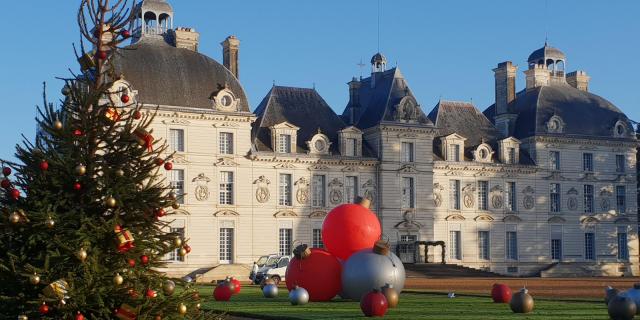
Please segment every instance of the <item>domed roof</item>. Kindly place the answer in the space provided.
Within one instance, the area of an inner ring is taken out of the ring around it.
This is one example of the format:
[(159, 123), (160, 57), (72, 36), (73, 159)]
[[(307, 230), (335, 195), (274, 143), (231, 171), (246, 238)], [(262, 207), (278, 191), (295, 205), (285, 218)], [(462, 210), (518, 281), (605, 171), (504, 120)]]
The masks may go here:
[(528, 58), (528, 62), (536, 62), (540, 60), (545, 60), (549, 58), (556, 60), (565, 60), (566, 58), (565, 54), (560, 50), (556, 48), (548, 46), (546, 42), (543, 47), (534, 51)]
[(173, 12), (173, 9), (171, 5), (164, 0), (143, 0), (138, 6), (146, 11), (146, 10), (153, 11), (157, 13), (164, 12)]
[(131, 84), (134, 90), (138, 91), (138, 101), (147, 104), (213, 109), (213, 102), (209, 99), (225, 86), (239, 99), (238, 106), (238, 112), (250, 112), (249, 105), (244, 90), (235, 76), (226, 68), (214, 60), (202, 54), (186, 49), (173, 47), (161, 39), (143, 38), (142, 40), (126, 48), (120, 50), (114, 59), (114, 66), (118, 74), (123, 74), (125, 80)]
[(385, 56), (379, 52), (378, 51), (371, 59), (371, 64), (380, 63), (387, 63), (387, 60)]

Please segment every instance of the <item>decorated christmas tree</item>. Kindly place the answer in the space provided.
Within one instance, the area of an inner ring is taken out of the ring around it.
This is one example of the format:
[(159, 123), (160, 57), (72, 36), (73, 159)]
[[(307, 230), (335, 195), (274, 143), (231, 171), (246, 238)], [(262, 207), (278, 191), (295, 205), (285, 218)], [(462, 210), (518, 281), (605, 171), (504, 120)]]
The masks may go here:
[(126, 29), (135, 13), (125, 0), (82, 0), (78, 14), (79, 27), (82, 38), (77, 55), (81, 71), (64, 80), (64, 98), (58, 106), (48, 103), (46, 98), (37, 118), (39, 131), (35, 141), (26, 140), (16, 148), (16, 162), (3, 161), (0, 200), (0, 319), (145, 319), (212, 318), (199, 312), (198, 295), (187, 281), (170, 280), (159, 271), (164, 257), (171, 252), (184, 255), (191, 250), (179, 234), (168, 233), (168, 218), (159, 219), (178, 210), (177, 197), (164, 181), (162, 171), (172, 169), (171, 156), (167, 154), (165, 144), (155, 140), (147, 128), (153, 118), (153, 112), (144, 110), (127, 89), (114, 85), (119, 78), (110, 64), (117, 56), (121, 46), (131, 35)]

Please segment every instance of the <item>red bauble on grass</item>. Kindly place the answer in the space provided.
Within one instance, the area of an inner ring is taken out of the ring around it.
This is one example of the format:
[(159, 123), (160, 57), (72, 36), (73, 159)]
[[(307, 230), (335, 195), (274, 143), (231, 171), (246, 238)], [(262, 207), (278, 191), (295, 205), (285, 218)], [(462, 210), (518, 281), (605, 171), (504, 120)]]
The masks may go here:
[(47, 171), (49, 167), (49, 166), (48, 162), (44, 161), (42, 161), (39, 166), (39, 168), (43, 171)]
[(6, 179), (4, 179), (0, 182), (0, 186), (5, 189), (9, 189), (11, 187), (11, 183), (10, 180)]
[(12, 199), (17, 200), (15, 201), (19, 200), (20, 196), (20, 191), (16, 189), (11, 189), (10, 191), (10, 195)]
[(372, 248), (374, 244), (381, 237), (381, 228), (380, 223), (376, 215), (365, 206), (358, 204), (343, 204), (330, 211), (325, 218), (322, 227), (322, 238), (327, 250), (338, 258), (346, 261), (351, 255), (357, 251), (368, 248)]
[(509, 303), (511, 300), (512, 296), (512, 292), (510, 288), (506, 285), (505, 284), (501, 284), (495, 283), (492, 288), (491, 293), (492, 298), (495, 303)]
[(39, 312), (43, 315), (44, 315), (48, 314), (50, 310), (48, 305), (45, 304), (47, 303), (43, 303), (39, 308)]
[(140, 258), (141, 262), (143, 265), (147, 265), (149, 262), (149, 257), (145, 255), (142, 255)]
[[(239, 294), (241, 290), (241, 284), (239, 280), (233, 277), (230, 280), (234, 287), (233, 294)], [(190, 248), (186, 251), (190, 252)]]
[(173, 163), (169, 162), (166, 162), (164, 165), (164, 169), (168, 171), (171, 171), (173, 168)]
[(217, 301), (229, 301), (233, 293), (233, 292), (230, 287), (226, 284), (221, 284), (215, 287), (213, 294), (214, 298)]
[(309, 301), (329, 301), (341, 291), (341, 280), (342, 266), (338, 259), (330, 253), (322, 249), (312, 248), (309, 256), (303, 259), (295, 257), (290, 261), (285, 274), (287, 290), (291, 291), (297, 286), (304, 288), (309, 292)]
[(5, 176), (9, 176), (12, 172), (11, 168), (7, 167), (3, 167), (2, 170), (3, 175)]
[(130, 97), (128, 95), (124, 94), (121, 97), (121, 102), (126, 104), (127, 103), (130, 101)]
[(373, 290), (365, 295), (361, 298), (360, 305), (361, 309), (365, 316), (370, 317), (382, 317), (386, 314), (388, 307), (388, 303), (386, 297), (381, 292), (377, 290)]

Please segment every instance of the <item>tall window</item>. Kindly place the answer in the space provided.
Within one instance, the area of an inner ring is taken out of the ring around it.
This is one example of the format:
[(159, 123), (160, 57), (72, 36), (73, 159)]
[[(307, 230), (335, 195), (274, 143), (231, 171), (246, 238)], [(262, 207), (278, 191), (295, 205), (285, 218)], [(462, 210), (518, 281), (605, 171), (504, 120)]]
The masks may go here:
[(169, 172), (170, 176), (170, 186), (173, 190), (177, 197), (177, 202), (183, 205), (184, 201), (184, 169), (174, 169)]
[(617, 209), (618, 213), (626, 213), (626, 187), (624, 186), (616, 186), (616, 199)]
[(625, 155), (616, 155), (616, 172), (620, 173), (624, 173), (626, 169), (626, 162)]
[(220, 174), (219, 204), (224, 205), (231, 205), (234, 203), (233, 198), (233, 189), (234, 179), (233, 172), (222, 171)]
[(510, 147), (507, 150), (507, 164), (515, 164), (516, 156), (516, 148)]
[(447, 160), (450, 161), (456, 161), (456, 162), (460, 161), (460, 145), (458, 144), (450, 144), (448, 150), (449, 150)]
[(314, 228), (312, 231), (312, 244), (313, 248), (324, 248), (324, 245), (322, 240), (322, 236), (321, 229), (317, 228)]
[(290, 228), (280, 228), (279, 231), (279, 254), (282, 255), (291, 255), (292, 253), (292, 244), (293, 230)]
[(552, 260), (561, 260), (562, 254), (562, 240), (560, 239), (551, 239), (551, 256)]
[(278, 137), (278, 152), (281, 153), (291, 153), (291, 135), (285, 134), (280, 134)]
[(357, 139), (351, 138), (347, 138), (346, 140), (346, 144), (345, 148), (346, 156), (357, 156)]
[(587, 213), (593, 213), (594, 211), (594, 189), (593, 185), (584, 185), (584, 212)]
[(233, 262), (233, 250), (234, 228), (220, 228), (219, 233), (220, 231), (219, 252), (220, 252), (219, 259), (220, 263), (229, 264)]
[(462, 260), (461, 251), (461, 232), (459, 231), (450, 231), (450, 242), (449, 246), (450, 252), (450, 257), (451, 259)]
[(460, 180), (450, 180), (450, 191), (449, 195), (450, 197), (449, 201), (450, 209), (455, 210), (460, 210)]
[(488, 181), (478, 181), (478, 209), (481, 210), (488, 210)]
[(414, 178), (410, 177), (403, 177), (402, 182), (403, 182), (402, 189), (402, 208), (415, 208), (415, 193)]
[(233, 146), (233, 133), (222, 132), (219, 136), (219, 150), (221, 154), (232, 154), (234, 153)]
[(325, 207), (325, 196), (326, 192), (325, 187), (325, 175), (313, 175), (312, 180), (312, 206), (317, 207)]
[(506, 187), (506, 193), (505, 197), (506, 201), (506, 209), (512, 212), (517, 212), (517, 200), (516, 187), (516, 183), (514, 182), (507, 182)]
[(184, 130), (180, 129), (170, 129), (169, 136), (169, 146), (172, 152), (184, 152)]
[(518, 249), (517, 236), (517, 232), (512, 231), (508, 231), (507, 233), (506, 231), (506, 258), (509, 260), (518, 260)]
[(629, 260), (628, 243), (627, 227), (625, 226), (618, 226), (617, 230), (618, 250), (617, 257), (620, 260)]
[(410, 142), (402, 142), (401, 147), (401, 161), (404, 162), (414, 162), (414, 144)]
[(549, 156), (549, 165), (551, 170), (560, 170), (560, 152), (556, 151), (550, 151)]
[(592, 172), (593, 172), (593, 154), (591, 153), (584, 153), (583, 156), (583, 171)]
[(484, 260), (490, 260), (490, 240), (489, 235), (490, 235), (489, 231), (479, 231), (478, 234), (478, 239), (479, 259)]
[(355, 197), (358, 196), (358, 178), (355, 176), (347, 176), (345, 180), (345, 190), (346, 202), (351, 203), (355, 202)]
[(553, 183), (551, 184), (550, 185), (550, 211), (554, 213), (556, 213), (560, 212), (561, 207), (560, 188), (560, 184)]
[(279, 205), (286, 206), (292, 206), (292, 181), (291, 174), (280, 174), (279, 179)]
[(595, 260), (595, 233), (591, 232), (587, 232), (586, 234), (585, 232), (585, 260)]
[[(184, 261), (184, 257), (179, 254), (180, 249), (179, 248), (170, 252), (169, 255), (168, 260), (171, 261), (177, 262), (182, 261)], [(184, 227), (171, 227), (170, 229), (170, 233), (174, 233), (175, 234), (182, 239), (183, 239), (185, 234)]]

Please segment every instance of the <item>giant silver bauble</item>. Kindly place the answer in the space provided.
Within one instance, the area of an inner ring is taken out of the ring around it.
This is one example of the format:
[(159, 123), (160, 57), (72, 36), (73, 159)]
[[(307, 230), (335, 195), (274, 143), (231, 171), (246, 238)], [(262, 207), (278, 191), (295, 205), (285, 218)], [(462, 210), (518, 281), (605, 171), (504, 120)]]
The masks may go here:
[(296, 286), (289, 294), (289, 299), (292, 305), (303, 305), (309, 302), (309, 295), (307, 290), (301, 287)]
[[(634, 284), (634, 288), (630, 289), (625, 292), (621, 293), (620, 296), (628, 297), (630, 299), (637, 305), (635, 306), (640, 306), (640, 284)], [(640, 308), (637, 308), (636, 312), (638, 313), (636, 314), (640, 313)]]
[(363, 249), (353, 254), (346, 262), (343, 267), (342, 278), (342, 291), (341, 296), (345, 298), (360, 301), (361, 297), (374, 289), (379, 290), (388, 284), (393, 286), (399, 295), (404, 287), (405, 279), (405, 270), (401, 261), (395, 254), (391, 253), (384, 255), (374, 253), (372, 249)]
[(265, 298), (276, 298), (278, 294), (278, 287), (274, 284), (267, 284), (263, 289), (263, 294)]
[(618, 295), (610, 300), (608, 307), (608, 312), (611, 318), (617, 320), (630, 320), (634, 318), (637, 309), (636, 305), (633, 300), (628, 297), (622, 295)]

